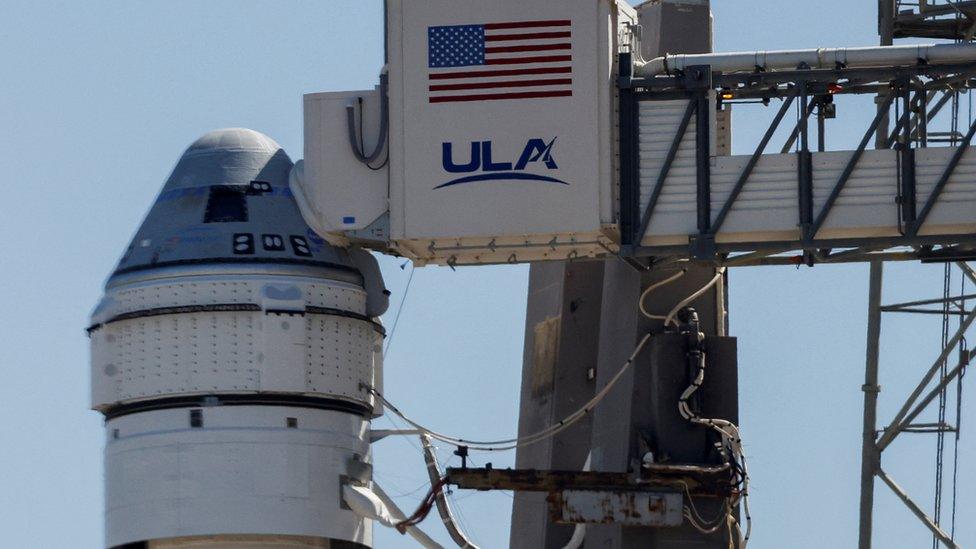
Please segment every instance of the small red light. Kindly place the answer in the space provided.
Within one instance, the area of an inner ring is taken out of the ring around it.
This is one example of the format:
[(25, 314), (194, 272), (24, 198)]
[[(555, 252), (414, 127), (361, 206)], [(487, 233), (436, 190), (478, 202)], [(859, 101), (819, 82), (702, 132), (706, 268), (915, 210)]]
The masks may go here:
[(836, 83), (830, 83), (827, 88), (829, 93), (834, 94), (841, 92), (844, 88), (840, 85)]

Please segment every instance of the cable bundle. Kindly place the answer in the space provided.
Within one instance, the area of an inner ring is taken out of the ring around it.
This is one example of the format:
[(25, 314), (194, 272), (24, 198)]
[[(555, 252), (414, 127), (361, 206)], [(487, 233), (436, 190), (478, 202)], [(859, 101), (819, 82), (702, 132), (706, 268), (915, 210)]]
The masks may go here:
[[(708, 522), (702, 520), (696, 509), (689, 492), (688, 496), (691, 508), (685, 508), (685, 516), (694, 527), (703, 533), (714, 533), (724, 523), (729, 529), (731, 543), (733, 528), (739, 533), (739, 549), (745, 549), (751, 535), (752, 524), (748, 499), (748, 491), (749, 477), (739, 429), (733, 422), (715, 418), (702, 418), (690, 407), (689, 401), (702, 385), (704, 381), (706, 362), (705, 352), (699, 352), (696, 377), (679, 398), (678, 409), (683, 418), (692, 423), (710, 428), (720, 435), (722, 441), (715, 444), (719, 452), (729, 465), (733, 475), (732, 483), (735, 488), (731, 497), (726, 501), (724, 517)], [(743, 534), (732, 512), (742, 502), (746, 517), (747, 531)], [(699, 332), (698, 337), (704, 337)]]
[(437, 495), (447, 483), (448, 479), (445, 475), (438, 482), (433, 485), (416, 510), (413, 514), (402, 521), (395, 524), (395, 528), (402, 534), (406, 532), (407, 528), (420, 524), (429, 514), (436, 502)]
[[(725, 500), (720, 516), (708, 521), (700, 515), (686, 484), (685, 489), (689, 504), (683, 508), (683, 516), (702, 534), (713, 534), (723, 527), (728, 528), (730, 548), (733, 549), (733, 531), (737, 533), (739, 549), (745, 549), (751, 535), (752, 524), (748, 499), (749, 478), (739, 430), (735, 424), (727, 420), (701, 417), (690, 407), (689, 401), (703, 384), (707, 359), (704, 352), (698, 351), (697, 373), (691, 384), (680, 396), (678, 404), (679, 412), (686, 421), (714, 430), (722, 438), (715, 446), (731, 471), (732, 495)], [(649, 332), (639, 342), (625, 363), (604, 388), (582, 407), (558, 422), (540, 431), (526, 436), (499, 440), (480, 441), (450, 436), (436, 432), (414, 421), (402, 412), (373, 386), (363, 384), (362, 388), (377, 398), (396, 415), (426, 436), (445, 443), (480, 451), (505, 451), (532, 444), (554, 436), (571, 426), (591, 412), (608, 394), (630, 368), (651, 337)], [(638, 307), (641, 313), (650, 319), (663, 321), (666, 327), (679, 327), (675, 319), (679, 312), (714, 286), (725, 275), (722, 267), (708, 283), (682, 300), (665, 315), (650, 314), (644, 307), (644, 301), (651, 292), (684, 276), (686, 269), (648, 287), (640, 296)], [(423, 521), (436, 503), (438, 495), (447, 481), (446, 475), (434, 483), (414, 514), (395, 525), (400, 532)], [(744, 534), (733, 512), (742, 502), (746, 518), (746, 530)], [(698, 331), (699, 344), (705, 336)]]

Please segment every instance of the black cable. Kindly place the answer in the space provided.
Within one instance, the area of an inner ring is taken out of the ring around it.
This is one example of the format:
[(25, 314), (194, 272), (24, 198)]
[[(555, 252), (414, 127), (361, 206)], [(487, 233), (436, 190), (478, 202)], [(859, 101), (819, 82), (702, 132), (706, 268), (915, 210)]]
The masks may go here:
[(388, 153), (384, 161), (380, 166), (376, 167), (370, 166), (372, 165), (366, 164), (366, 165), (370, 170), (375, 171), (380, 171), (382, 170), (388, 165), (389, 161), (389, 155)]
[[(959, 443), (961, 435), (962, 405), (962, 384), (968, 364), (969, 359), (968, 355), (969, 351), (964, 337), (960, 342), (960, 347), (961, 351), (960, 355), (965, 364), (958, 374), (956, 385), (956, 407), (955, 432), (953, 454), (952, 497), (951, 518), (950, 539), (955, 539), (957, 508), (958, 486)], [(966, 277), (962, 275), (961, 288), (961, 295), (965, 297), (966, 285)], [(966, 301), (964, 298), (959, 304), (964, 312), (966, 309)]]
[[(380, 130), (376, 148), (369, 154), (360, 149), (360, 138), (356, 133), (356, 105), (346, 105), (347, 128), (349, 144), (356, 158), (367, 165), (375, 161), (388, 146), (389, 128), (389, 105), (388, 88), (389, 76), (385, 71), (380, 76), (380, 91), (381, 111)], [(362, 106), (362, 98), (360, 97), (359, 102)], [(363, 113), (360, 112), (360, 119)]]
[(364, 102), (362, 96), (357, 99), (360, 115), (358, 119), (359, 123), (359, 133), (358, 131), (359, 147), (360, 151), (365, 151), (364, 134), (364, 127), (363, 120), (365, 112), (364, 109)]
[(386, 341), (386, 345), (384, 349), (384, 358), (388, 353), (400, 318), (409, 292), (414, 274), (416, 270), (416, 266), (411, 266), (411, 272), (404, 290), (404, 294), (400, 301), (396, 316), (394, 317), (394, 321)]
[[(360, 96), (359, 101), (360, 112), (359, 121), (359, 142), (360, 150), (365, 150), (363, 118), (364, 111), (362, 98)], [(379, 171), (385, 168), (389, 162), (389, 149), (383, 162), (379, 167), (374, 167), (368, 162), (364, 163), (371, 171)]]
[[(943, 490), (944, 464), (947, 394), (948, 395), (947, 387), (943, 387), (939, 394), (938, 406), (936, 460), (935, 497), (933, 518), (936, 525), (940, 525), (942, 508)], [(951, 277), (952, 269), (950, 262), (944, 265), (943, 294), (942, 337), (942, 349), (947, 346), (949, 337)], [(940, 381), (944, 381), (948, 373), (948, 358), (941, 363)], [(939, 549), (940, 540), (933, 534), (933, 549)]]

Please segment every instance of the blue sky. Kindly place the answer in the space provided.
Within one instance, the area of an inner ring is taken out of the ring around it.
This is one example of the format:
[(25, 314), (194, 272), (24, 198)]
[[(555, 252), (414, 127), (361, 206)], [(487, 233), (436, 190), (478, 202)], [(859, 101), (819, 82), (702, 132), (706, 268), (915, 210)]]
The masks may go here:
[[(0, 315), (0, 441), (0, 524), (10, 548), (97, 548), (102, 542), (101, 418), (88, 408), (88, 344), (83, 329), (105, 279), (184, 147), (210, 129), (232, 126), (252, 127), (277, 139), (295, 159), (302, 155), (301, 95), (308, 92), (373, 87), (382, 58), (380, 1), (57, 2), (7, 0), (0, 2), (0, 164), (5, 172), (0, 203), (0, 275), (3, 311)], [(754, 548), (850, 547), (855, 544), (866, 307), (867, 267), (855, 265), (796, 269), (788, 267), (738, 269), (731, 273), (731, 326), (740, 343), (742, 427), (753, 472)], [(386, 367), (388, 395), (414, 416), (445, 432), (484, 437), (504, 436), (515, 432), (528, 268), (523, 266), (462, 269), (423, 268), (415, 275)], [(874, 0), (824, 0), (816, 3), (749, 0), (714, 0), (716, 49), (731, 50), (875, 44)], [(883, 325), (881, 422), (890, 418), (939, 349), (939, 320), (891, 317)], [(387, 439), (375, 447), (377, 479), (408, 508), (422, 496), (425, 475), (421, 457), (409, 441)], [(934, 438), (915, 434), (894, 444), (884, 465), (928, 509), (934, 474)], [(470, 534), (485, 547), (506, 546), (511, 499), (507, 494), (454, 494)], [(883, 487), (878, 487), (877, 547), (921, 547), (931, 538)], [(940, 266), (892, 265), (886, 280), (886, 301), (939, 296), (942, 275)], [(746, 152), (763, 127), (745, 110), (735, 117), (736, 152)], [(976, 482), (971, 465), (960, 470), (960, 517), (974, 517)], [(398, 304), (410, 271), (395, 260), (383, 260), (387, 281)], [(866, 125), (865, 110), (841, 108), (839, 129)], [(410, 541), (377, 528), (377, 547), (410, 547)], [(976, 523), (963, 520), (957, 536), (964, 547), (976, 544)], [(971, 464), (976, 446), (964, 433), (961, 462)], [(856, 142), (860, 135), (843, 129), (838, 144)], [(435, 519), (426, 528), (440, 539), (446, 539)], [(963, 425), (976, 419), (969, 405)], [(493, 455), (498, 466), (512, 459)]]

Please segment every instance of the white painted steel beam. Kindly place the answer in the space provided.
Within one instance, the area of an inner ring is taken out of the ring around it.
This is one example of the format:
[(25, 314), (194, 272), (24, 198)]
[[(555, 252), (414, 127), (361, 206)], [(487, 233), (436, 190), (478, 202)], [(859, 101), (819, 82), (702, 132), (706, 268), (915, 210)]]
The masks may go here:
[(794, 70), (803, 65), (815, 69), (832, 69), (840, 66), (854, 68), (912, 65), (922, 62), (933, 64), (938, 63), (962, 63), (976, 61), (976, 45), (969, 43), (953, 44), (904, 45), (896, 46), (824, 48), (789, 50), (740, 52), (706, 54), (664, 55), (635, 68), (635, 75), (649, 77), (668, 74), (696, 65), (707, 65), (716, 71), (727, 72), (755, 71), (757, 67), (765, 71)]

